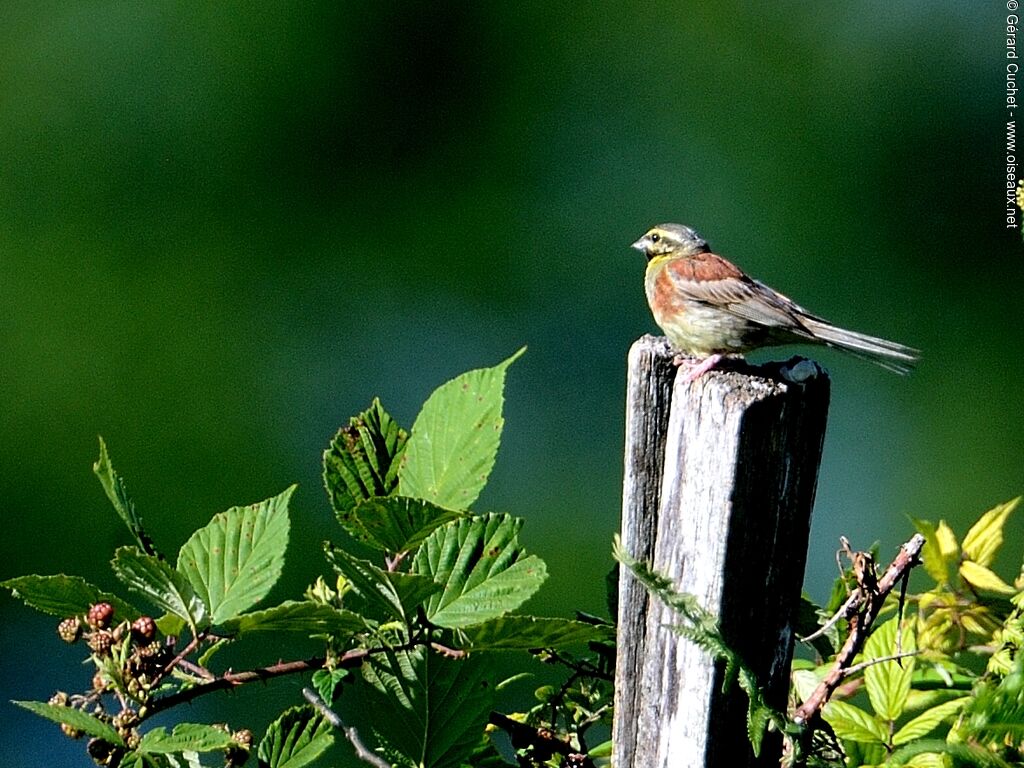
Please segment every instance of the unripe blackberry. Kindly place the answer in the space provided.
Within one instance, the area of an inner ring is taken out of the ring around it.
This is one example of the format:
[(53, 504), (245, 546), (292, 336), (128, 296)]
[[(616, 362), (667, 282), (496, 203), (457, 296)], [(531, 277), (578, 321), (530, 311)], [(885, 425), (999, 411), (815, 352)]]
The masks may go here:
[(245, 764), (249, 757), (253, 740), (253, 733), (247, 729), (243, 729), (231, 734), (234, 744), (225, 750), (225, 764), (226, 768), (237, 768)]
[(112, 718), (112, 724), (116, 729), (127, 731), (139, 723), (139, 715), (133, 709), (124, 709)]
[(105, 677), (101, 671), (97, 671), (94, 675), (92, 682), (92, 687), (95, 692), (104, 692), (110, 685), (109, 680)]
[(253, 734), (251, 730), (247, 729), (242, 729), (232, 734), (232, 740), (237, 744), (245, 748), (251, 747), (253, 740)]
[(114, 613), (114, 609), (112, 605), (106, 602), (102, 602), (90, 606), (86, 619), (88, 625), (94, 629), (104, 629), (110, 626)]
[(128, 750), (133, 750), (137, 749), (141, 742), (141, 736), (137, 730), (133, 730), (124, 736), (125, 745)]
[(151, 642), (156, 636), (157, 629), (154, 620), (148, 616), (144, 616), (137, 619), (131, 626), (133, 639), (139, 644), (143, 645)]
[(65, 642), (70, 644), (75, 642), (80, 638), (82, 629), (82, 624), (79, 618), (75, 617), (63, 619), (58, 625), (57, 632), (60, 638)]
[(113, 644), (112, 634), (107, 630), (98, 630), (93, 632), (88, 641), (88, 645), (91, 651), (96, 655), (101, 657), (108, 655)]
[(80, 739), (84, 734), (84, 732), (66, 723), (61, 723), (60, 728), (65, 735), (72, 739)]
[(61, 691), (57, 691), (51, 697), (48, 702), (50, 704), (56, 706), (66, 706), (68, 702), (68, 693)]

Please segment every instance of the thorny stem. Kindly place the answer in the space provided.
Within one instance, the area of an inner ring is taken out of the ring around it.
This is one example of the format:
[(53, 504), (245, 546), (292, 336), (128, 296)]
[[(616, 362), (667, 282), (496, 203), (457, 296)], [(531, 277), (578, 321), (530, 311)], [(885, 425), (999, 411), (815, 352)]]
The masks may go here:
[[(830, 671), (806, 701), (797, 708), (793, 720), (798, 724), (813, 725), (825, 704), (847, 674), (846, 670), (851, 667), (853, 660), (862, 647), (887, 596), (907, 571), (919, 562), (918, 558), (926, 540), (921, 534), (915, 534), (909, 541), (903, 544), (899, 553), (881, 578), (875, 581), (873, 567), (857, 573), (859, 589), (855, 591), (859, 603), (856, 612), (849, 616), (849, 634)], [(810, 734), (815, 730), (810, 726), (805, 733)], [(845, 605), (840, 611), (847, 610)]]
[[(321, 669), (327, 661), (325, 657), (314, 657), (309, 659), (278, 663), (273, 665), (237, 673), (229, 671), (220, 676), (150, 702), (145, 709), (144, 719), (157, 713), (191, 701), (206, 694), (221, 690), (231, 689), (244, 684), (260, 680), (266, 680), (285, 675)], [(369, 656), (392, 650), (411, 650), (417, 644), (407, 643), (391, 648), (382, 647), (366, 649), (355, 649), (347, 652), (338, 659), (337, 665), (343, 667), (358, 667)]]

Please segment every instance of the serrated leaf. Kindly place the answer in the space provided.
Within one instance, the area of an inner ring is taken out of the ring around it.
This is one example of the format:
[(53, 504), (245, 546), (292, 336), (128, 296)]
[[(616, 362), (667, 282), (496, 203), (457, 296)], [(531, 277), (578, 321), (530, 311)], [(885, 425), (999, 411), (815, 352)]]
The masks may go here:
[[(864, 673), (865, 685), (872, 707), (877, 715), (884, 720), (895, 720), (902, 714), (909, 694), (915, 660), (912, 656), (896, 660), (884, 661), (867, 667)], [(910, 625), (903, 627), (900, 650), (896, 646), (896, 631), (899, 619), (895, 617), (876, 628), (866, 642), (864, 652), (865, 661), (894, 655), (898, 652), (907, 653), (916, 650), (914, 633)]]
[(173, 569), (168, 563), (156, 557), (144, 554), (134, 547), (122, 547), (116, 550), (112, 565), (115, 575), (130, 589), (144, 596), (157, 607), (184, 620), (194, 631), (205, 624), (206, 608), (203, 602), (195, 593), (186, 576)]
[(332, 669), (320, 669), (314, 672), (311, 678), (311, 682), (321, 699), (330, 704), (333, 702), (337, 695), (338, 689), (345, 679), (351, 676), (352, 670), (340, 667)]
[(823, 711), (823, 717), (833, 729), (838, 737), (861, 743), (885, 743), (887, 736), (886, 728), (877, 718), (857, 707), (841, 701), (828, 701)]
[(971, 560), (966, 560), (960, 563), (959, 573), (961, 577), (975, 588), (1001, 594), (1015, 594), (1016, 590), (1002, 580), (990, 569)]
[(954, 565), (960, 560), (960, 548), (955, 535), (951, 528), (944, 520), (941, 520), (935, 530), (939, 552), (944, 561), (949, 564)]
[(159, 556), (154, 543), (143, 528), (141, 519), (136, 510), (133, 502), (128, 493), (123, 479), (116, 473), (110, 461), (105, 441), (99, 437), (100, 453), (98, 460), (93, 464), (93, 469), (114, 509), (133, 535), (143, 552), (150, 555)]
[(914, 528), (925, 537), (925, 543), (921, 553), (922, 562), (927, 573), (940, 585), (947, 584), (949, 579), (949, 564), (943, 556), (935, 525), (929, 521), (915, 518), (911, 518)]
[(450, 628), (465, 627), (487, 621), (514, 610), (534, 594), (546, 577), (545, 563), (535, 556), (527, 556), (516, 539), (523, 522), (508, 515), (489, 515), (460, 519), (435, 530), (417, 551), (412, 571), (429, 576), (443, 586), (443, 591), (431, 597), (427, 604), (427, 617), (436, 625)]
[(347, 579), (354, 591), (365, 600), (367, 604), (390, 617), (405, 621), (409, 620), (415, 613), (416, 608), (430, 595), (440, 591), (441, 586), (428, 576), (419, 574), (386, 571), (368, 561), (356, 557), (326, 542), (325, 553), (332, 566)]
[(300, 706), (287, 710), (271, 724), (259, 745), (257, 752), (260, 768), (299, 768), (310, 764), (332, 745), (334, 738), (331, 725), (310, 706)]
[(230, 734), (211, 726), (192, 723), (183, 723), (174, 727), (170, 734), (164, 727), (153, 728), (143, 736), (137, 751), (146, 754), (171, 754), (185, 752), (208, 752), (226, 749), (234, 743)]
[(357, 537), (377, 549), (396, 554), (410, 551), (421, 544), (433, 530), (448, 522), (466, 516), (466, 512), (444, 509), (424, 500), (398, 496), (369, 499), (355, 506), (349, 513), (349, 521), (352, 531), (358, 529), (361, 533)]
[(218, 632), (229, 634), (243, 634), (259, 632), (296, 632), (312, 634), (350, 635), (366, 629), (366, 622), (356, 613), (309, 601), (287, 601), (276, 606), (259, 611), (251, 612), (228, 620), (217, 626)]
[(893, 736), (893, 744), (898, 746), (923, 737), (929, 733), (945, 720), (954, 717), (972, 699), (968, 697), (961, 697), (956, 699), (939, 704), (925, 711), (902, 726)]
[(120, 619), (133, 620), (141, 615), (140, 611), (130, 604), (114, 595), (103, 591), (79, 577), (60, 574), (51, 576), (29, 575), (13, 578), (0, 583), (0, 586), (10, 589), (14, 597), (20, 598), (29, 606), (47, 614), (62, 617), (81, 615), (87, 613), (91, 605), (100, 602), (108, 602), (114, 607), (115, 615)]
[(374, 733), (392, 763), (430, 768), (460, 768), (479, 743), (495, 698), (495, 687), (492, 681), (500, 678), (497, 671), (488, 660), (494, 657), (482, 655), (455, 660), (422, 648), (412, 651), (394, 652), (376, 655), (362, 667), (366, 684), (347, 689), (344, 695), (357, 694), (349, 715), (362, 734)]
[(204, 602), (214, 623), (219, 623), (238, 615), (260, 601), (275, 584), (283, 567), (289, 532), (288, 502), (296, 487), (292, 485), (279, 495), (253, 505), (232, 508), (214, 516), (208, 525), (196, 531), (182, 547), (178, 556), (177, 570), (188, 578), (196, 593)]
[(107, 723), (90, 714), (76, 708), (36, 701), (11, 701), (16, 705), (54, 722), (69, 725), (90, 736), (98, 737), (117, 745), (123, 745), (123, 741), (114, 728)]
[(524, 352), (524, 348), (496, 366), (467, 372), (446, 383), (433, 392), (424, 405), (413, 426), (399, 469), (398, 495), (424, 499), (445, 508), (460, 510), (469, 509), (485, 485), (494, 463), (504, 422), (502, 415), (504, 382), (507, 368)]
[(615, 637), (614, 627), (607, 625), (595, 625), (569, 619), (514, 615), (504, 615), (480, 624), (464, 627), (456, 633), (456, 647), (472, 652), (481, 651), (526, 650), (542, 648), (554, 648), (559, 649), (592, 642), (612, 642)]
[(408, 436), (382, 407), (379, 399), (375, 399), (366, 411), (351, 419), (349, 425), (340, 429), (325, 452), (323, 459), (323, 476), (325, 487), (339, 521), (354, 537), (359, 535), (358, 527), (350, 528), (350, 512), (360, 502), (375, 497), (391, 495), (397, 487), (397, 470)]
[(185, 628), (187, 623), (180, 617), (169, 613), (165, 613), (154, 621), (160, 633), (165, 636), (179, 636)]
[(962, 546), (963, 553), (966, 558), (982, 566), (990, 566), (1003, 540), (1003, 531), (1007, 517), (1019, 504), (1021, 496), (997, 506), (983, 514), (971, 528), (964, 539)]

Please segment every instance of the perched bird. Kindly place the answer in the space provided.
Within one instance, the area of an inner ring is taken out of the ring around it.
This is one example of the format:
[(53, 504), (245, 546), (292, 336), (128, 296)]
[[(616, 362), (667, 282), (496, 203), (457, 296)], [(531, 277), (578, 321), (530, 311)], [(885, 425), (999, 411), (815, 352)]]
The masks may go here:
[[(692, 381), (714, 367), (726, 355), (741, 354), (759, 347), (792, 343), (816, 343), (835, 347), (901, 374), (909, 372), (919, 358), (919, 351), (897, 343), (840, 328), (808, 312), (785, 296), (749, 276), (726, 259), (712, 252), (707, 242), (689, 227), (677, 224), (663, 224), (654, 227), (632, 245), (647, 256), (645, 284), (647, 298), (655, 319), (671, 343), (681, 355), (703, 358), (690, 366), (685, 379)], [(681, 356), (674, 362), (684, 364)]]

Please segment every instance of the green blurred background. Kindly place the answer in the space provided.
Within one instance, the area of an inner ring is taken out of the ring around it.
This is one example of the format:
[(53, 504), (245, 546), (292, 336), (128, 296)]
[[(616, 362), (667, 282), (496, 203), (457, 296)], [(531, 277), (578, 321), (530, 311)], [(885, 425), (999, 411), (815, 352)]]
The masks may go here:
[[(292, 595), (324, 568), (315, 554), (322, 538), (339, 538), (320, 484), (320, 454), (336, 428), (376, 396), (407, 426), (432, 388), (466, 369), (494, 364), (525, 343), (530, 351), (509, 373), (504, 444), (481, 506), (525, 516), (525, 543), (547, 560), (552, 578), (529, 607), (540, 613), (602, 612), (610, 543), (619, 518), (625, 356), (632, 339), (654, 329), (642, 293), (642, 259), (627, 246), (654, 222), (687, 222), (748, 271), (839, 324), (919, 346), (925, 360), (907, 379), (830, 351), (812, 351), (833, 374), (833, 402), (813, 528), (807, 589), (825, 597), (838, 535), (889, 554), (911, 531), (906, 515), (950, 519), (960, 534), (978, 513), (1022, 490), (1021, 238), (1004, 230), (1004, 11), (998, 3), (605, 3), (537, 2), (49, 3), (40, 1), (0, 5), (0, 500), (5, 523), (1, 576), (64, 571), (113, 587), (107, 563), (113, 547), (128, 542), (90, 470), (102, 433), (155, 539), (171, 552), (215, 511), (268, 497), (298, 480), (288, 578), (270, 599)], [(53, 625), (4, 595), (0, 698), (46, 699), (55, 688), (87, 683), (78, 652), (60, 644)], [(0, 721), (5, 766), (90, 764), (53, 726), (7, 706)], [(301, 681), (280, 681), (194, 708), (183, 716), (233, 719), (296, 702)], [(1010, 580), (1020, 565), (1022, 514), (997, 569)]]

